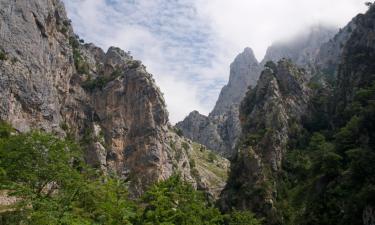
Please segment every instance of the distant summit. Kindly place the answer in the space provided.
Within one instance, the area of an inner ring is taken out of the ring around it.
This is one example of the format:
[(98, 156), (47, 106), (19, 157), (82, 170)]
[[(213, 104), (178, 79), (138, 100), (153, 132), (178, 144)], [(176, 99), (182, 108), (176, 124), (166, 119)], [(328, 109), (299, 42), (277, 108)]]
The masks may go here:
[[(329, 41), (335, 34), (337, 29), (331, 27), (319, 26), (310, 27), (306, 33), (297, 36), (286, 42), (278, 42), (269, 47), (265, 56), (260, 64), (255, 57), (252, 49), (248, 47), (234, 59), (230, 66), (230, 74), (228, 84), (223, 87), (216, 103), (212, 111), (208, 117), (199, 114), (198, 117), (196, 113), (191, 114), (175, 126), (182, 130), (185, 136), (212, 149), (221, 154), (227, 157), (231, 157), (235, 152), (234, 148), (241, 133), (241, 128), (239, 120), (239, 106), (250, 86), (255, 87), (262, 70), (267, 61), (278, 61), (284, 58), (290, 59), (294, 63), (308, 70), (313, 70), (317, 56), (319, 55), (321, 45)], [(310, 76), (308, 72), (305, 76)]]

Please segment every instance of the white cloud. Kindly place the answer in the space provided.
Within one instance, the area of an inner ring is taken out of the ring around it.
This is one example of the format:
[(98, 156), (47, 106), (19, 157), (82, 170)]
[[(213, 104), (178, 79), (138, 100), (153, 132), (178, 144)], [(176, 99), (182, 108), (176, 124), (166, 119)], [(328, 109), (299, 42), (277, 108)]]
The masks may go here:
[(206, 115), (212, 109), (221, 88), (227, 81), (229, 74), (229, 64), (244, 47), (249, 46), (253, 48), (258, 59), (262, 58), (267, 47), (274, 41), (287, 38), (301, 31), (310, 25), (321, 23), (343, 26), (358, 13), (366, 9), (361, 0), (212, 0), (177, 0), (173, 1), (163, 0), (64, 0), (76, 32), (87, 41), (92, 42), (105, 49), (111, 46), (117, 46), (130, 51), (137, 58), (141, 59), (155, 78), (165, 95), (171, 121), (176, 122), (183, 119), (191, 110), (198, 110)]

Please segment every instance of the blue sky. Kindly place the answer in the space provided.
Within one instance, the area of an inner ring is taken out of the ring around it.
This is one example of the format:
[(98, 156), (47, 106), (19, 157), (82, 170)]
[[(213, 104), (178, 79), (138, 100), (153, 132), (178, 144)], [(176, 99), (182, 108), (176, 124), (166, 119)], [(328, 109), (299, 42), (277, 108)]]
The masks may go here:
[(154, 76), (158, 85), (164, 93), (172, 124), (181, 120), (191, 111), (196, 109), (205, 115), (212, 109), (221, 88), (227, 82), (229, 75), (229, 65), (236, 55), (248, 46), (253, 48), (258, 59), (261, 60), (268, 46), (274, 41), (288, 38), (302, 31), (311, 25), (322, 23), (338, 26), (343, 26), (358, 13), (365, 10), (362, 0), (230, 0), (80, 0), (64, 0), (69, 16), (72, 20), (75, 32), (87, 42), (91, 42), (105, 49), (111, 46), (116, 46), (131, 52), (134, 57), (143, 61), (148, 69)]

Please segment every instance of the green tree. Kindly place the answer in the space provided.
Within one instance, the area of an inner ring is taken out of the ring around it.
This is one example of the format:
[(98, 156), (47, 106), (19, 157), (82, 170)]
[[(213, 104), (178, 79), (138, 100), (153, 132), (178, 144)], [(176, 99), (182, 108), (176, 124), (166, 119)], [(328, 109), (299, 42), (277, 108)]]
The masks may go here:
[(142, 198), (142, 205), (144, 205), (144, 210), (139, 214), (138, 224), (150, 225), (167, 224), (189, 225), (193, 224), (198, 225), (202, 225), (221, 224), (223, 221), (223, 217), (217, 209), (207, 204), (203, 195), (201, 192), (195, 191), (191, 185), (183, 182), (179, 176), (173, 176), (165, 181), (157, 184), (150, 188)]
[(125, 224), (130, 224), (137, 210), (133, 202), (128, 199), (126, 184), (116, 178), (104, 177), (84, 164), (80, 148), (73, 142), (57, 138), (52, 135), (39, 132), (12, 135), (2, 130), (10, 130), (5, 126), (0, 126), (1, 137), (0, 142), (0, 167), (4, 170), (0, 190), (6, 190), (9, 194), (18, 198), (17, 204), (8, 212), (1, 214), (1, 224), (33, 224), (37, 225), (72, 224), (106, 224), (110, 225)]

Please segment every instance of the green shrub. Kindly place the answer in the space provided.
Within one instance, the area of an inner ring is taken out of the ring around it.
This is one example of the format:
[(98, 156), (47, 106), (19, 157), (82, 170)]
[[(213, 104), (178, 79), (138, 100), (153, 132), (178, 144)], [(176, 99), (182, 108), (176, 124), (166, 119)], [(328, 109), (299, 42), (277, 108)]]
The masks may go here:
[(89, 74), (89, 66), (88, 64), (82, 55), (79, 49), (80, 45), (80, 43), (77, 39), (77, 37), (70, 37), (69, 40), (69, 42), (73, 50), (73, 54), (74, 64), (76, 69), (79, 74)]
[(255, 216), (251, 211), (233, 211), (232, 213), (225, 216), (225, 221), (227, 225), (260, 225), (262, 224), (262, 220), (258, 220)]
[(0, 50), (0, 60), (3, 61), (7, 60), (7, 57), (6, 53), (2, 50)]
[(185, 151), (189, 150), (190, 147), (188, 143), (186, 142), (182, 142), (182, 144), (181, 144), (183, 148)]
[(176, 134), (181, 137), (183, 136), (183, 131), (181, 129), (177, 128), (175, 128)]
[(210, 151), (208, 155), (208, 161), (212, 163), (216, 160), (217, 160), (217, 155), (211, 151)]
[(89, 79), (85, 82), (82, 85), (83, 88), (89, 91), (94, 91), (95, 89), (99, 89), (101, 90), (110, 82), (121, 76), (122, 74), (120, 70), (116, 70), (108, 77), (104, 76), (100, 76), (97, 78), (93, 80)]

